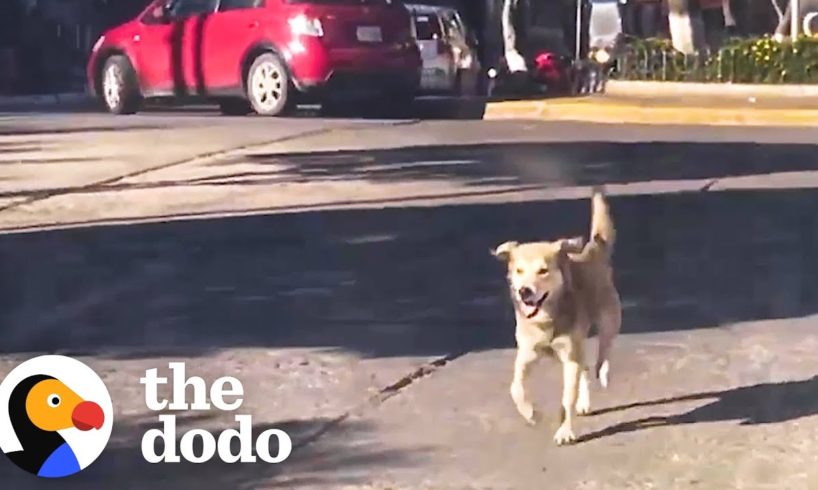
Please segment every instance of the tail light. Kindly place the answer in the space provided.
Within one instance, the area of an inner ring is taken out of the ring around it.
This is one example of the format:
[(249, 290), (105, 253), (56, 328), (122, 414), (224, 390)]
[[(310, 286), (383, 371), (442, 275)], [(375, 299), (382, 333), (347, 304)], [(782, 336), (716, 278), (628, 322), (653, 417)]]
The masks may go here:
[(324, 33), (321, 21), (316, 18), (309, 17), (303, 14), (300, 14), (288, 20), (291, 32), (294, 36), (322, 37)]

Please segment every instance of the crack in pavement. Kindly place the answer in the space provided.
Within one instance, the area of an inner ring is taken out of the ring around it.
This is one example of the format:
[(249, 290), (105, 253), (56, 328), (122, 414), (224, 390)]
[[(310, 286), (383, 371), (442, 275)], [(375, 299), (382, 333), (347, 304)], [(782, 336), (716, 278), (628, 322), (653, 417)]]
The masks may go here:
[[(338, 131), (343, 131), (359, 128), (358, 124), (349, 124), (336, 127), (320, 128), (278, 138), (242, 145), (235, 147), (204, 153), (193, 157), (153, 166), (96, 181), (83, 185), (32, 191), (31, 195), (23, 199), (14, 201), (0, 207), (0, 213), (54, 197), (96, 191), (126, 179), (142, 176), (149, 173), (187, 164), (195, 163), (228, 156), (233, 153), (237, 153), (259, 147), (327, 134)], [(383, 125), (394, 126), (417, 123), (417, 119), (410, 121), (399, 121)]]
[(699, 189), (700, 192), (709, 192), (712, 188), (715, 185), (722, 179), (720, 178), (714, 178), (710, 180)]
[(386, 401), (398, 395), (410, 386), (436, 372), (455, 360), (465, 355), (467, 351), (456, 352), (435, 359), (420, 366), (406, 375), (380, 390), (375, 394), (367, 398), (358, 405), (320, 426), (316, 431), (293, 444), (293, 449), (300, 449), (316, 441), (329, 432), (335, 429), (352, 416), (358, 414), (363, 413), (365, 409), (382, 405)]

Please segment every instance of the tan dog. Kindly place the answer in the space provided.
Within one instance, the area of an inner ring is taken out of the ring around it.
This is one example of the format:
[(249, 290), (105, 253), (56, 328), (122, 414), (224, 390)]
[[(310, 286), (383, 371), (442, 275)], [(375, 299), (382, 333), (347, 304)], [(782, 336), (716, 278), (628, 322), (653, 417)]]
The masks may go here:
[(584, 342), (593, 323), (598, 329), (598, 353), (595, 371), (603, 387), (607, 387), (609, 379), (609, 356), (613, 341), (620, 330), (621, 320), (620, 298), (612, 278), (611, 258), (615, 237), (615, 230), (604, 196), (600, 190), (595, 190), (592, 199), (591, 240), (586, 244), (582, 237), (546, 242), (523, 243), (505, 242), (492, 251), (494, 255), (508, 264), (508, 279), (516, 316), (516, 341), (518, 346), (510, 392), (519, 413), (531, 424), (536, 423), (536, 412), (526, 394), (525, 379), (531, 365), (543, 354), (549, 354), (561, 361), (563, 368), (563, 385), (561, 423), (553, 439), (560, 445), (575, 441), (574, 413), (585, 414), (590, 412), (588, 369), (585, 363)]

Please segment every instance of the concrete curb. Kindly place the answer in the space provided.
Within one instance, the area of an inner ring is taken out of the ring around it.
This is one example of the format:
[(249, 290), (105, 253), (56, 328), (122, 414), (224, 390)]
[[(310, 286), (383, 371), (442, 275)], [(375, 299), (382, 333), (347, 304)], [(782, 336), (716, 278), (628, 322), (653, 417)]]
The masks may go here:
[(818, 126), (818, 109), (792, 110), (788, 109), (716, 108), (675, 106), (648, 106), (625, 103), (613, 103), (591, 99), (556, 99), (548, 100), (502, 102), (487, 104), (484, 120), (505, 120), (512, 119), (558, 121), (576, 121), (611, 124), (688, 125), (734, 126)]
[(631, 81), (620, 81), (612, 80), (606, 83), (606, 93), (611, 95), (641, 97), (662, 96), (705, 96), (728, 97), (739, 97), (818, 98), (818, 85), (779, 85), (710, 83)]

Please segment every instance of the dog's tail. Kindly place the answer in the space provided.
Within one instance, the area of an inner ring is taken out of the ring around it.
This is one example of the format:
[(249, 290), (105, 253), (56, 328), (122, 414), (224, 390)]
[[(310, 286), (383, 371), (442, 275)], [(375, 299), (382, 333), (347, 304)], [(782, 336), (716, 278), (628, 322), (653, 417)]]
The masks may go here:
[(604, 249), (608, 253), (612, 253), (616, 237), (616, 231), (605, 196), (604, 188), (600, 186), (593, 188), (592, 203), (591, 230), (590, 237), (591, 243), (597, 247)]

